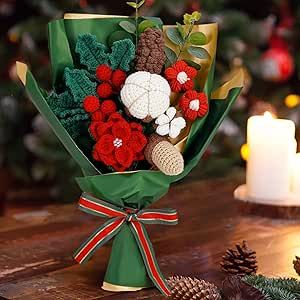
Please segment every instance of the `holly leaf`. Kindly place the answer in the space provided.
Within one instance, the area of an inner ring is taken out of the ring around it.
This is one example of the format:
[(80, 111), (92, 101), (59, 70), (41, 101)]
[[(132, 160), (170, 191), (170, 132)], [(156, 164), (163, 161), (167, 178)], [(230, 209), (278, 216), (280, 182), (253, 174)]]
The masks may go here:
[(114, 42), (112, 47), (112, 51), (109, 57), (110, 64), (113, 69), (117, 69), (120, 68), (125, 71), (129, 71), (131, 62), (135, 57), (135, 47), (133, 43), (130, 39), (125, 39)]
[(79, 55), (80, 57), (80, 63), (88, 68), (89, 71), (94, 72), (95, 72), (97, 67), (101, 64), (105, 64), (108, 62), (109, 56), (106, 52), (107, 51), (106, 46), (98, 42), (97, 41), (95, 36), (90, 34), (83, 34), (78, 37), (75, 50)]
[(210, 56), (206, 49), (205, 49), (201, 47), (190, 46), (188, 49), (188, 51), (191, 55), (201, 59), (206, 59), (210, 58)]
[(196, 45), (205, 45), (207, 42), (207, 38), (205, 34), (201, 32), (196, 32), (192, 33), (189, 37), (189, 40), (188, 40), (191, 44)]
[(82, 102), (86, 96), (92, 95), (96, 95), (96, 86), (97, 86), (96, 82), (93, 82), (89, 79), (84, 70), (80, 70), (76, 69), (72, 70), (68, 68), (66, 68), (64, 73), (65, 81), (66, 86), (67, 86), (71, 93), (73, 97), (75, 102), (82, 103)]
[(53, 92), (47, 97), (47, 102), (50, 108), (60, 121), (63, 127), (66, 129), (73, 139), (75, 139), (82, 134), (84, 134), (83, 130), (83, 125), (82, 121), (85, 121), (89, 119), (89, 116), (82, 107), (81, 102), (76, 102), (72, 94), (69, 90), (67, 90), (59, 95)]
[(186, 36), (184, 28), (179, 22), (176, 22), (177, 28), (182, 38), (185, 39)]
[(167, 58), (170, 62), (172, 64), (176, 62), (177, 56), (175, 52), (171, 49), (169, 47), (165, 47), (165, 53), (167, 57)]
[(133, 33), (132, 34), (136, 33), (136, 28), (134, 24), (132, 22), (128, 21), (121, 21), (119, 24), (119, 26), (123, 28), (123, 29), (129, 33)]
[(147, 28), (151, 28), (156, 27), (158, 26), (152, 21), (150, 20), (145, 20), (141, 22), (138, 26), (138, 32), (140, 33), (144, 32)]
[(179, 45), (183, 45), (184, 43), (184, 41), (178, 29), (176, 28), (168, 28), (166, 32), (167, 36), (174, 44)]

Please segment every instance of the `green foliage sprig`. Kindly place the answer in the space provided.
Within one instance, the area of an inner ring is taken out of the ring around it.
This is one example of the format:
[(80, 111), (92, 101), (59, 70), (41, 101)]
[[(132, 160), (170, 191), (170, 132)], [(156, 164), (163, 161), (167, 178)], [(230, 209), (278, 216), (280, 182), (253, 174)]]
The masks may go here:
[(264, 276), (260, 275), (251, 275), (243, 278), (243, 281), (253, 286), (259, 290), (263, 293), (267, 300), (295, 300), (300, 299), (300, 282), (293, 278), (268, 278)]
[(183, 25), (177, 22), (175, 27), (169, 28), (166, 32), (167, 36), (172, 43), (178, 46), (178, 51), (176, 54), (171, 48), (167, 47), (165, 48), (165, 52), (168, 59), (171, 64), (175, 63), (181, 57), (182, 53), (186, 51), (193, 56), (198, 58), (203, 59), (209, 58), (209, 54), (202, 46), (207, 43), (207, 38), (205, 34), (201, 32), (196, 32), (192, 33), (194, 24), (199, 21), (201, 17), (201, 13), (196, 11), (191, 14), (186, 13), (183, 17)]
[(138, 1), (134, 2), (126, 2), (128, 5), (135, 9), (135, 17), (134, 22), (127, 20), (121, 21), (119, 24), (120, 27), (126, 31), (126, 32), (134, 35), (136, 44), (137, 46), (138, 40), (138, 36), (148, 28), (151, 28), (158, 27), (156, 23), (152, 20), (149, 18), (145, 18), (145, 16), (141, 22), (139, 22), (140, 17), (139, 14), (139, 9), (144, 5), (145, 1), (146, 0), (143, 0), (139, 2)]

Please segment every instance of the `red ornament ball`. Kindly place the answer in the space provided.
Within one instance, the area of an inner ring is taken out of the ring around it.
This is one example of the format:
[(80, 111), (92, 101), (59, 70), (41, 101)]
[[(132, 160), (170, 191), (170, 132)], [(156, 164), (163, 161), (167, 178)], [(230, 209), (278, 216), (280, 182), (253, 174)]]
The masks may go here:
[(112, 75), (112, 69), (107, 65), (105, 64), (101, 64), (103, 65), (99, 65), (96, 70), (96, 75), (99, 80), (106, 82), (110, 80)]
[(265, 80), (275, 82), (283, 82), (289, 79), (292, 75), (295, 67), (293, 57), (287, 49), (277, 48), (271, 48), (264, 53), (261, 59), (261, 75)]
[(114, 101), (112, 100), (104, 100), (101, 105), (101, 112), (105, 115), (110, 115), (115, 112), (117, 111), (117, 107)]
[(94, 96), (88, 96), (84, 99), (83, 103), (83, 107), (86, 112), (91, 113), (92, 113), (96, 111), (100, 108), (100, 102), (98, 98)]
[(124, 83), (126, 79), (126, 73), (123, 71), (119, 69), (118, 69), (113, 72), (111, 80), (113, 85), (117, 88), (121, 88), (121, 87)]
[(109, 98), (112, 94), (113, 91), (111, 85), (109, 83), (105, 82), (100, 84), (99, 84), (97, 88), (97, 92), (100, 98)]

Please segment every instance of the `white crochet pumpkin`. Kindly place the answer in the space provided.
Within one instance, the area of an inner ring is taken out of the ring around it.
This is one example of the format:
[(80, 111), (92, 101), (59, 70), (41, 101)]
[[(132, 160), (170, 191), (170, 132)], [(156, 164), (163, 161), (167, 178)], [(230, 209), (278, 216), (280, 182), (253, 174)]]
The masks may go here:
[(168, 108), (170, 104), (170, 98), (171, 90), (169, 85), (166, 79), (161, 76), (157, 74), (152, 74), (148, 72), (143, 71), (139, 71), (132, 74), (127, 78), (123, 87), (121, 91), (121, 99), (126, 108), (128, 109), (131, 115), (139, 119), (152, 118), (152, 119), (156, 118), (165, 112)]

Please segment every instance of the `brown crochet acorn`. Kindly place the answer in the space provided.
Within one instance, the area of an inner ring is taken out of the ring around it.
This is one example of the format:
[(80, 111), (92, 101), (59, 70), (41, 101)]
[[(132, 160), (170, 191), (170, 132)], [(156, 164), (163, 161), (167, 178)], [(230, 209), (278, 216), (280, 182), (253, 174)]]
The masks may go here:
[(293, 261), (294, 268), (296, 272), (300, 277), (300, 257), (296, 256), (295, 255), (295, 260), (293, 260)]
[(242, 276), (254, 274), (257, 272), (257, 265), (256, 252), (248, 248), (246, 241), (243, 241), (241, 245), (236, 243), (236, 249), (228, 249), (225, 254), (222, 258), (222, 262), (220, 263), (222, 271), (229, 274)]
[(170, 277), (167, 281), (171, 289), (171, 294), (172, 299), (177, 300), (221, 300), (221, 296), (219, 291), (217, 287), (213, 284), (205, 281), (194, 278), (178, 276), (173, 276), (175, 277)]
[(137, 71), (146, 71), (152, 73), (161, 74), (162, 70), (165, 63), (166, 57), (164, 50), (164, 40), (162, 31), (156, 28), (148, 28), (140, 35), (136, 53), (136, 65), (135, 67)]

